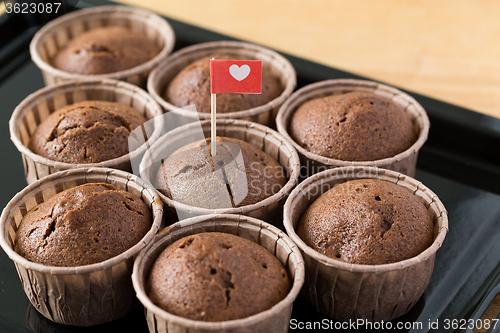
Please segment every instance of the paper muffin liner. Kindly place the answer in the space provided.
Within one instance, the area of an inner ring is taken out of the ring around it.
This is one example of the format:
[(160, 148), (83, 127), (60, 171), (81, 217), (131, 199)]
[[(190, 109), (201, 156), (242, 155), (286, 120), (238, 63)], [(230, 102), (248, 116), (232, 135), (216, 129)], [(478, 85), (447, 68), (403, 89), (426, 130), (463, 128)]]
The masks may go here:
[[(419, 150), (427, 139), (430, 123), (427, 114), (421, 105), (411, 96), (395, 88), (377, 82), (353, 79), (332, 79), (310, 84), (294, 92), (280, 108), (276, 120), (278, 130), (286, 139), (291, 141), (298, 152), (303, 166), (307, 168), (307, 176), (330, 168), (346, 166), (370, 166), (389, 169), (414, 177)], [(353, 91), (373, 93), (390, 99), (403, 107), (405, 112), (411, 117), (415, 130), (418, 135), (416, 142), (406, 150), (392, 157), (371, 161), (346, 161), (322, 156), (311, 152), (304, 148), (292, 139), (288, 131), (293, 115), (301, 105), (312, 99), (347, 93)]]
[(187, 118), (192, 121), (210, 119), (210, 113), (203, 113), (191, 110), (182, 109), (164, 100), (162, 96), (167, 86), (179, 72), (193, 62), (201, 58), (218, 53), (234, 56), (240, 56), (250, 60), (263, 60), (263, 69), (267, 68), (278, 78), (281, 84), (284, 89), (280, 96), (263, 105), (250, 109), (226, 113), (218, 113), (216, 118), (222, 118), (241, 119), (251, 121), (269, 126), (274, 126), (277, 113), (279, 108), (288, 97), (290, 96), (296, 85), (296, 73), (293, 67), (289, 61), (281, 55), (276, 52), (266, 48), (249, 43), (234, 41), (218, 41), (192, 45), (184, 48), (174, 53), (165, 61), (153, 71), (148, 79), (148, 90), (151, 94), (160, 104), (166, 112), (171, 111)]
[[(166, 20), (151, 12), (136, 8), (121, 6), (99, 6), (80, 10), (66, 14), (48, 23), (36, 33), (30, 44), (30, 53), (33, 61), (42, 72), (45, 84), (49, 85), (68, 80), (100, 79), (109, 78), (125, 81), (136, 85), (145, 88), (149, 73), (172, 52), (175, 42), (175, 36), (173, 30)], [(86, 31), (104, 26), (122, 26), (142, 34), (159, 48), (160, 52), (154, 57), (145, 63), (129, 69), (113, 73), (94, 75), (87, 75), (70, 73), (53, 67), (51, 63), (58, 51), (65, 47), (71, 39)]]
[[(288, 179), (285, 185), (275, 194), (255, 204), (234, 208), (210, 209), (191, 206), (168, 198), (163, 193), (159, 193), (160, 197), (165, 204), (165, 217), (169, 223), (195, 216), (210, 214), (242, 214), (257, 218), (278, 226), (282, 225), (282, 210), (284, 202), (298, 180), (300, 169), (300, 161), (297, 153), (293, 146), (277, 132), (263, 125), (243, 120), (229, 119), (217, 119), (217, 136), (239, 139), (248, 143), (270, 155), (282, 166)], [(140, 164), (140, 176), (146, 181), (154, 185), (155, 176), (162, 162), (175, 151), (189, 143), (210, 137), (210, 120), (194, 123), (190, 123), (177, 128), (165, 134), (150, 148)]]
[[(330, 169), (316, 174), (306, 179), (292, 191), (284, 206), (284, 223), (287, 233), (300, 249), (306, 265), (306, 278), (302, 292), (310, 304), (318, 311), (332, 318), (342, 321), (365, 319), (371, 321), (388, 321), (407, 313), (418, 301), (428, 284), (432, 274), (436, 252), (441, 246), (448, 230), (448, 216), (445, 208), (437, 196), (420, 182), (403, 174), (394, 171), (372, 167), (355, 166)], [(389, 181), (405, 188), (413, 193), (426, 207), (434, 223), (434, 240), (431, 246), (415, 257), (395, 263), (379, 265), (367, 265), (353, 264), (330, 258), (312, 249), (296, 234), (296, 227), (306, 209), (321, 195), (338, 184), (354, 179), (366, 179), (368, 178)]]
[[(275, 333), (288, 331), (292, 306), (304, 282), (304, 263), (298, 248), (285, 233), (275, 227), (257, 219), (241, 215), (219, 214), (192, 218), (178, 222), (167, 228), (155, 237), (151, 243), (142, 251), (135, 262), (132, 277), (133, 284), (140, 302), (144, 305), (149, 331), (153, 333), (180, 332), (188, 332), (192, 333), (211, 332), (237, 333), (242, 332), (270, 332)], [(289, 275), (291, 282), (291, 289), (285, 298), (269, 309), (246, 318), (220, 322), (207, 322), (188, 319), (170, 313), (155, 305), (148, 297), (145, 290), (145, 284), (152, 266), (159, 255), (166, 247), (182, 237), (203, 232), (220, 232), (240, 236), (260, 245), (269, 251), (283, 264)]]
[[(115, 320), (128, 314), (137, 304), (130, 277), (132, 272), (133, 260), (142, 248), (151, 241), (162, 225), (163, 205), (156, 192), (150, 185), (134, 175), (118, 170), (103, 168), (81, 168), (58, 172), (29, 185), (15, 196), (4, 209), (0, 218), (0, 245), (14, 263), (26, 294), (33, 306), (45, 317), (58, 323), (81, 326), (90, 326)], [(102, 262), (89, 265), (73, 267), (63, 267), (49, 266), (29, 261), (14, 251), (15, 243), (15, 234), (22, 219), (29, 210), (62, 191), (82, 184), (102, 182), (114, 185), (116, 188), (127, 191), (142, 199), (150, 209), (153, 219), (151, 228), (140, 242), (121, 254)]]
[[(66, 82), (43, 88), (26, 97), (15, 109), (9, 122), (9, 127), (11, 139), (22, 155), (26, 179), (29, 184), (48, 175), (61, 170), (83, 167), (108, 167), (132, 172), (131, 159), (141, 159), (146, 150), (161, 134), (163, 127), (163, 120), (161, 108), (149, 94), (136, 86), (128, 83), (110, 79), (98, 80), (78, 81)], [(37, 127), (53, 112), (68, 105), (85, 100), (93, 100), (117, 102), (130, 106), (143, 115), (149, 121), (141, 126), (142, 135), (139, 147), (128, 154), (109, 160), (98, 163), (87, 163), (79, 164), (60, 162), (46, 158), (32, 152), (28, 147), (29, 142)]]

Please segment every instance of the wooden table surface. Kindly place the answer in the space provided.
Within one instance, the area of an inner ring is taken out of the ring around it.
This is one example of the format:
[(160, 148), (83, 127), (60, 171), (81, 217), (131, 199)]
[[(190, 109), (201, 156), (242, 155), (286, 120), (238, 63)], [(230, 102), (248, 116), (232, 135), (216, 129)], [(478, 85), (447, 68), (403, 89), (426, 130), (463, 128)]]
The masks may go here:
[(254, 42), (301, 57), (358, 74), (500, 118), (500, 1), (492, 0), (470, 1), (454, 0), (416, 0), (412, 1), (390, 0), (248, 0), (118, 0), (120, 2), (151, 10), (179, 20), (235, 37)]

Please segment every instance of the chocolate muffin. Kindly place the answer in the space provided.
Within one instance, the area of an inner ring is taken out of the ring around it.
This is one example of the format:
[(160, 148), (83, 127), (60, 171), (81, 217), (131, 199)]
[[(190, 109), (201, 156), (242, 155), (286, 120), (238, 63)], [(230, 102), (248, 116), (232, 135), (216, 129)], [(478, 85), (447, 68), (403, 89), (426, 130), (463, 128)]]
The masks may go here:
[(54, 112), (38, 126), (32, 136), (28, 146), (30, 150), (39, 155), (55, 161), (70, 163), (96, 163), (116, 158), (129, 153), (128, 138), (132, 131), (146, 121), (143, 115), (131, 107), (120, 103), (101, 101), (82, 101), (65, 107)]
[(279, 261), (269, 252), (259, 245), (241, 237), (230, 234), (210, 232), (191, 235), (178, 240), (166, 248), (155, 261), (146, 284), (146, 292), (153, 303), (170, 313), (195, 320), (216, 322), (244, 318), (268, 309), (283, 299), (290, 290), (290, 283), (287, 272)]
[[(195, 104), (197, 111), (203, 113), (210, 113), (210, 99), (210, 59), (232, 59), (237, 60), (242, 58), (239, 57), (219, 54), (204, 57), (192, 63), (177, 74), (167, 87), (162, 97), (170, 103), (176, 106), (182, 107)], [(262, 94), (232, 94), (227, 93), (217, 94), (217, 113), (226, 113), (245, 110), (257, 107), (265, 104), (279, 96), (283, 90), (279, 78), (275, 76), (267, 69), (263, 66), (262, 75)]]
[(201, 140), (187, 145), (177, 150), (162, 163), (155, 177), (155, 187), (168, 197), (178, 202), (197, 207), (210, 209), (239, 207), (257, 203), (278, 192), (287, 183), (287, 178), (281, 165), (269, 155), (246, 142), (237, 139), (224, 137), (217, 137), (217, 145), (216, 156), (212, 158), (210, 139)]
[(376, 179), (359, 179), (349, 181), (338, 185), (326, 192), (313, 202), (302, 216), (297, 228), (297, 234), (307, 245), (328, 257), (355, 264), (376, 265), (397, 262), (416, 256), (425, 250), (432, 244), (434, 237), (434, 225), (425, 206), (420, 202), (416, 196), (404, 188), (393, 183)]
[(70, 73), (90, 75), (106, 74), (121, 71), (135, 67), (148, 61), (158, 54), (160, 50), (153, 42), (147, 39), (144, 35), (124, 27), (116, 26), (106, 26), (87, 31), (70, 40), (66, 46), (57, 53), (53, 61), (52, 65), (57, 68)]
[(30, 210), (23, 218), (16, 233), (15, 246), (15, 251), (28, 260), (50, 266), (81, 266), (101, 262), (121, 254), (134, 245), (138, 243), (151, 227), (151, 215), (148, 208), (144, 202), (130, 193), (116, 188), (110, 184), (100, 183), (88, 183), (61, 192)]
[(346, 94), (334, 95), (310, 100), (299, 107), (292, 117), (289, 129), (290, 135), (299, 145), (313, 153), (330, 158), (346, 161), (372, 161), (392, 157), (408, 149), (417, 139), (417, 134), (411, 119), (401, 106), (382, 96), (376, 94), (363, 92), (351, 92)]

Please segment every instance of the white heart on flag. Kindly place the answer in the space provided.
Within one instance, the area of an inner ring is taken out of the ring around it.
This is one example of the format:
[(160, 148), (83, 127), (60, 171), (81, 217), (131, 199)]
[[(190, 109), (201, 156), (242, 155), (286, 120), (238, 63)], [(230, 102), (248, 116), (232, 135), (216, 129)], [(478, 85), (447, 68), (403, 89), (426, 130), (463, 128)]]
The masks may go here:
[(239, 67), (235, 64), (234, 64), (230, 66), (229, 71), (232, 77), (239, 81), (241, 81), (245, 79), (250, 73), (250, 68), (249, 66), (245, 64), (240, 67)]

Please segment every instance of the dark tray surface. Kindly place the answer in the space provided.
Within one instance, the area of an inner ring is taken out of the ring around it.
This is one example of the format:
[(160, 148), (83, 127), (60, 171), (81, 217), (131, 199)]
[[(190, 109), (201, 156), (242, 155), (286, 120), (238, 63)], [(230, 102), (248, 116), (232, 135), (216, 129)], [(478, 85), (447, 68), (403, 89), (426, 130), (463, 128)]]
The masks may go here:
[[(469, 318), (495, 282), (500, 255), (500, 195), (500, 174), (499, 154), (491, 154), (491, 147), (497, 147), (500, 140), (500, 120), (421, 96), (413, 94), (428, 111), (432, 126), (428, 142), (424, 146), (420, 154), (416, 178), (433, 190), (443, 202), (449, 213), (450, 230), (442, 248), (438, 251), (435, 268), (431, 281), (422, 298), (409, 313), (393, 322), (421, 322), (424, 329), (414, 329), (410, 332), (428, 331), (428, 321)], [(17, 43), (24, 46), (17, 50), (15, 58), (0, 57), (0, 145), (3, 158), (0, 167), (2, 191), (0, 195), (0, 204), (3, 208), (11, 198), (26, 185), (20, 154), (9, 139), (8, 122), (15, 106), (28, 95), (44, 85), (40, 71), (29, 59), (27, 48), (32, 32)], [(24, 293), (13, 263), (4, 252), (0, 250), (0, 332), (90, 332), (121, 331), (148, 332), (142, 308), (120, 320), (88, 329), (54, 324), (39, 314), (29, 303)], [(356, 77), (350, 74), (293, 57), (287, 55), (297, 70), (299, 86), (322, 79)], [(177, 48), (203, 41), (229, 39), (224, 36), (169, 19), (178, 37)], [(319, 322), (326, 318), (312, 310), (300, 296), (295, 303), (292, 318), (301, 322), (310, 321)], [(107, 3), (103, 1), (80, 2), (79, 7)], [(472, 143), (488, 144), (489, 149), (475, 147)], [(437, 331), (444, 332), (444, 324)]]

